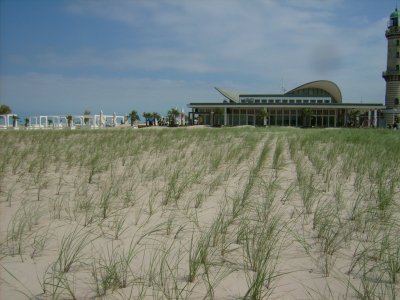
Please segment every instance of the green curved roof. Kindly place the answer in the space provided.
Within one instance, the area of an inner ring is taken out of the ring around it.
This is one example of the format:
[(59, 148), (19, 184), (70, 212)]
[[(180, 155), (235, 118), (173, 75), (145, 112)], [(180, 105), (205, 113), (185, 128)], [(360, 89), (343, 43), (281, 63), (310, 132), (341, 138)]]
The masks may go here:
[(394, 12), (390, 15), (390, 18), (399, 18), (400, 17), (400, 13), (397, 9), (397, 7)]
[[(279, 96), (286, 96), (291, 94), (297, 91), (300, 91), (306, 89), (315, 88), (323, 90), (329, 94), (333, 99), (334, 103), (342, 103), (342, 95), (340, 90), (338, 86), (334, 82), (327, 80), (317, 80), (319, 81), (314, 81), (304, 84), (289, 91), (284, 94), (276, 95)], [(239, 103), (240, 101), (240, 96), (247, 95), (257, 95), (255, 94), (247, 94), (237, 93), (223, 89), (215, 87), (215, 89), (232, 102)]]
[(333, 99), (335, 103), (342, 103), (342, 96), (341, 92), (339, 88), (334, 82), (327, 80), (317, 80), (319, 81), (315, 81), (304, 84), (286, 93), (286, 94), (290, 94), (296, 91), (302, 90), (303, 89), (316, 88), (321, 89), (325, 91), (329, 94), (330, 94)]

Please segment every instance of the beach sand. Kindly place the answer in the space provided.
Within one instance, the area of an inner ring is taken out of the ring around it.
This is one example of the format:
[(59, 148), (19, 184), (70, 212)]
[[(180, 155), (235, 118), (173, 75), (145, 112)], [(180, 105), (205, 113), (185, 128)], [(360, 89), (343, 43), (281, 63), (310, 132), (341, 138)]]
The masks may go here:
[[(91, 299), (102, 296), (108, 299), (237, 299), (245, 297), (257, 299), (351, 299), (360, 288), (361, 280), (356, 268), (350, 272), (355, 254), (365, 234), (348, 220), (348, 212), (354, 201), (368, 186), (356, 188), (357, 174), (351, 172), (344, 177), (339, 155), (336, 161), (320, 170), (309, 158), (300, 145), (294, 150), (290, 148), (291, 130), (263, 131), (246, 128), (226, 131), (205, 128), (193, 130), (154, 130), (92, 131), (65, 134), (52, 132), (12, 133), (2, 133), (10, 148), (0, 181), (0, 299), (52, 298), (67, 299)], [(319, 234), (316, 211), (327, 203), (340, 204), (339, 218), (333, 218), (331, 231), (338, 235), (330, 255)], [(311, 212), (306, 210), (304, 199), (304, 186), (299, 185), (299, 175), (310, 179)], [(322, 143), (318, 155), (324, 158), (332, 145)]]

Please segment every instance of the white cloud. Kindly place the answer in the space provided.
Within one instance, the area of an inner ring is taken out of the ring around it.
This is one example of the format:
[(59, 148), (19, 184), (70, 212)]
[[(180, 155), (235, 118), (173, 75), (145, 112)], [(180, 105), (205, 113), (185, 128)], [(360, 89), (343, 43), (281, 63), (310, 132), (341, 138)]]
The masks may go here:
[[(46, 53), (40, 54), (32, 58), (29, 64), (36, 67), (59, 68), (98, 68), (109, 69), (110, 71), (121, 70), (143, 70), (147, 71), (162, 70), (171, 70), (192, 73), (201, 73), (218, 71), (217, 66), (214, 66), (207, 61), (207, 57), (202, 53), (198, 52), (191, 52), (187, 53), (174, 49), (151, 48), (141, 49), (114, 49), (107, 51), (102, 51), (92, 48), (85, 48), (75, 52), (66, 54), (54, 53)], [(13, 57), (13, 60), (26, 64), (26, 58), (25, 60)]]
[[(324, 24), (326, 12), (310, 12), (282, 4), (276, 1), (255, 1), (250, 5), (246, 1), (160, 1), (158, 5), (152, 5), (148, 20), (137, 19), (138, 11), (144, 7), (143, 2), (135, 2), (119, 1), (117, 6), (115, 2), (103, 1), (84, 1), (79, 3), (82, 11), (136, 26), (131, 30), (160, 31), (168, 37), (173, 46), (166, 44), (164, 40), (160, 43), (154, 42), (152, 48), (124, 49), (115, 50), (105, 54), (93, 53), (85, 50), (63, 58), (51, 55), (45, 55), (37, 61), (41, 64), (56, 62), (66, 66), (82, 65), (118, 68), (138, 68), (146, 70), (171, 69), (183, 72), (242, 72), (256, 74), (265, 73), (265, 69), (275, 65), (282, 67), (288, 64), (295, 67), (305, 58), (306, 53), (321, 37), (332, 36), (333, 28)], [(153, 34), (149, 33), (148, 39), (152, 39)]]
[[(109, 67), (118, 67), (148, 69), (152, 70), (171, 69), (187, 73), (209, 72), (230, 73), (259, 76), (260, 80), (269, 80), (275, 77), (281, 77), (281, 73), (292, 73), (293, 78), (317, 76), (342, 71), (343, 73), (350, 72), (360, 62), (358, 56), (370, 56), (368, 64), (377, 65), (377, 61), (382, 62), (380, 53), (385, 53), (384, 24), (385, 20), (371, 23), (362, 22), (362, 27), (359, 21), (342, 26), (333, 22), (336, 11), (342, 8), (345, 4), (343, 0), (289, 0), (281, 1), (273, 0), (248, 2), (239, 0), (223, 1), (184, 1), (173, 0), (153, 2), (143, 1), (116, 1), (90, 1), (77, 2), (83, 11), (134, 26), (133, 30), (149, 31), (149, 40), (153, 31), (160, 31), (168, 37), (175, 46), (154, 43), (153, 48), (135, 49), (123, 49), (121, 55), (111, 53), (115, 60), (91, 61), (95, 65), (109, 64)], [(147, 19), (139, 18), (140, 11), (145, 13)], [(381, 48), (376, 48), (377, 42)]]
[[(280, 92), (281, 79), (285, 80), (285, 87), (289, 89), (309, 81), (323, 79), (334, 80), (341, 88), (345, 101), (383, 101), (385, 84), (380, 75), (386, 65), (386, 41), (384, 34), (387, 19), (369, 20), (364, 16), (356, 16), (346, 19), (345, 25), (338, 23), (342, 18), (337, 14), (349, 4), (343, 0), (259, 0), (255, 1), (223, 0), (183, 1), (179, 0), (133, 1), (84, 0), (68, 2), (68, 12), (84, 17), (91, 16), (125, 25), (138, 40), (132, 47), (116, 45), (107, 49), (92, 47), (79, 48), (72, 53), (46, 52), (28, 57), (11, 56), (13, 62), (33, 68), (44, 67), (53, 74), (82, 73), (91, 75), (84, 76), (32, 74), (28, 75), (2, 76), (1, 81), (1, 98), (9, 100), (9, 104), (24, 111), (31, 101), (33, 109), (40, 107), (50, 113), (79, 113), (85, 109), (122, 112), (133, 109), (164, 112), (172, 106), (184, 106), (191, 101), (210, 101), (221, 99), (212, 86), (220, 86), (247, 92)], [(116, 70), (130, 75), (113, 75)], [(168, 72), (174, 72), (173, 80), (168, 79)], [(99, 68), (103, 77), (95, 76)]]

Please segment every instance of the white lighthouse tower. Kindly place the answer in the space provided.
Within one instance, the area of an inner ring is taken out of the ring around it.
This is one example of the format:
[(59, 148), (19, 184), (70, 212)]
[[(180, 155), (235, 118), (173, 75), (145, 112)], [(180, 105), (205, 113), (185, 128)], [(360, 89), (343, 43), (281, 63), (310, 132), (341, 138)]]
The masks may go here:
[(387, 67), (385, 72), (383, 72), (383, 77), (386, 82), (386, 87), (385, 102), (386, 110), (383, 112), (387, 125), (392, 125), (397, 119), (400, 113), (400, 28), (399, 24), (400, 18), (400, 13), (397, 9), (390, 15), (390, 19), (388, 23), (388, 28), (385, 35), (388, 41), (387, 58)]

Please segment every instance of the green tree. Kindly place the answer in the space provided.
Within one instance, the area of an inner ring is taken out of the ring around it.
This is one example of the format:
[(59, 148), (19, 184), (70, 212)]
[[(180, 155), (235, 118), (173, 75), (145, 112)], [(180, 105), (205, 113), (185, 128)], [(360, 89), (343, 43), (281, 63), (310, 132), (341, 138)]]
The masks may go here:
[(170, 126), (175, 126), (176, 124), (176, 119), (180, 114), (180, 112), (176, 109), (178, 108), (172, 108), (168, 111), (167, 115), (168, 115), (169, 122), (170, 120)]
[(136, 110), (132, 110), (129, 114), (129, 115), (131, 126), (133, 126), (136, 121), (140, 120), (140, 118)]
[(0, 106), (0, 114), (11, 114), (12, 112), (11, 108), (8, 105), (2, 104)]
[(156, 112), (152, 112), (151, 115), (151, 116), (153, 119), (155, 123), (156, 119), (158, 123), (161, 118), (161, 115), (160, 114)]
[(13, 127), (16, 127), (17, 125), (17, 123), (19, 119), (19, 117), (15, 115), (12, 116), (13, 123)]
[(89, 120), (90, 120), (89, 115), (90, 117), (91, 113), (89, 110), (85, 110), (83, 114), (84, 116), (84, 124), (88, 124)]
[(266, 108), (262, 108), (262, 109), (258, 111), (258, 116), (263, 119), (263, 125), (266, 126), (267, 124), (267, 118), (269, 117), (269, 113)]
[(359, 121), (360, 111), (358, 110), (353, 109), (349, 112), (350, 118), (350, 120), (353, 127), (358, 127), (359, 125)]
[(302, 110), (303, 124), (303, 126), (311, 126), (311, 124), (312, 110), (310, 108), (306, 108)]
[(68, 127), (71, 127), (72, 125), (72, 119), (73, 119), (72, 115), (67, 115), (66, 118), (68, 123)]
[(142, 116), (145, 118), (146, 126), (148, 126), (148, 119), (151, 118), (152, 118), (152, 113), (148, 112), (143, 112)]

